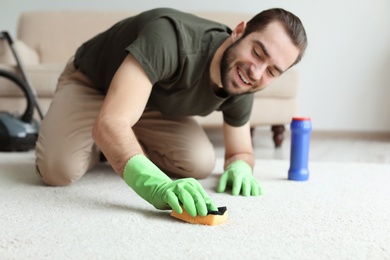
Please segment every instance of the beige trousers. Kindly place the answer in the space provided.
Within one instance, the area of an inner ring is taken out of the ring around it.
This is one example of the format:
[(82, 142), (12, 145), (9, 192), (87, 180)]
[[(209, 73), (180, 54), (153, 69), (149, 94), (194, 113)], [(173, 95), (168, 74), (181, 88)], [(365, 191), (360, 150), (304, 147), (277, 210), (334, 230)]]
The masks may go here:
[[(92, 139), (92, 130), (94, 122), (103, 103), (105, 96), (99, 91), (93, 88), (89, 79), (79, 71), (75, 70), (72, 59), (67, 65), (58, 82), (57, 89), (47, 113), (41, 125), (36, 148), (36, 164), (37, 172), (46, 184), (54, 186), (68, 185), (76, 181), (99, 162), (100, 153), (99, 149)], [(191, 117), (167, 117), (156, 111), (145, 110), (139, 121), (133, 126), (133, 130), (146, 155), (165, 173), (174, 177), (184, 177), (205, 178), (213, 171), (215, 163), (215, 154), (213, 146), (201, 126)]]

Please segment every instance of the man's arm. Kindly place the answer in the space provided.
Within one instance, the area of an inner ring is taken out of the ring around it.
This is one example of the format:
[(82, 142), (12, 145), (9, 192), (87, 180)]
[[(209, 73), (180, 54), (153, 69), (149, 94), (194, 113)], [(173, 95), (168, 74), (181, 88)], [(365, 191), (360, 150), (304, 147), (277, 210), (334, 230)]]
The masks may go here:
[(237, 160), (242, 160), (246, 162), (253, 168), (254, 164), (254, 155), (253, 151), (252, 140), (250, 132), (250, 126), (249, 122), (244, 125), (240, 127), (234, 127), (224, 123), (223, 127), (225, 150), (225, 161), (224, 170), (233, 162)]
[(95, 122), (93, 130), (93, 138), (106, 157), (114, 169), (135, 192), (158, 209), (172, 209), (181, 215), (182, 211), (181, 203), (188, 213), (194, 217), (197, 215), (206, 216), (209, 210), (217, 210), (217, 208), (205, 191), (199, 182), (192, 178), (181, 179), (173, 181), (152, 162), (144, 155), (141, 147), (137, 140), (132, 128), (140, 118), (146, 105), (152, 89), (152, 84), (143, 68), (136, 60), (133, 56), (129, 54), (118, 69), (113, 79), (103, 105)]
[(123, 171), (128, 160), (137, 154), (143, 154), (142, 149), (135, 136), (132, 130), (132, 126), (138, 121), (144, 110), (152, 88), (152, 85), (144, 70), (130, 53), (125, 59), (114, 76), (102, 107), (99, 114), (96, 119), (93, 130), (93, 138), (115, 171), (122, 177)]
[(225, 192), (227, 187), (232, 188), (232, 195), (257, 196), (262, 194), (261, 188), (258, 182), (253, 175), (254, 159), (252, 142), (250, 132), (250, 127), (249, 122), (240, 127), (233, 127), (225, 123), (223, 128), (224, 130), (225, 156), (224, 172), (220, 178), (217, 191), (220, 192)]

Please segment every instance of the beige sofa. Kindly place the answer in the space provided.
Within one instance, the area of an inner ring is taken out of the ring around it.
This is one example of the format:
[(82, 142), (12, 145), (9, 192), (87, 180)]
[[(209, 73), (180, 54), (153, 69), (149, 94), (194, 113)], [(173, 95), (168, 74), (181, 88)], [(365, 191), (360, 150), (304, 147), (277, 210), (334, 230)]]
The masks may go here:
[[(15, 48), (18, 52), (33, 86), (36, 90), (43, 112), (47, 111), (56, 87), (57, 80), (67, 61), (72, 56), (79, 45), (96, 34), (106, 29), (121, 19), (137, 13), (129, 11), (33, 11), (20, 14), (18, 22), (18, 27), (16, 35), (12, 35)], [(294, 69), (287, 72), (264, 91), (256, 93), (252, 115), (250, 120), (252, 128), (269, 125), (274, 132), (274, 140), (276, 147), (280, 146), (283, 139), (284, 126), (290, 123), (292, 117), (297, 114), (298, 74)], [(0, 77), (0, 110), (20, 112), (24, 110), (26, 103), (21, 91), (8, 80)], [(224, 23), (233, 28), (242, 20), (248, 21), (254, 14), (249, 14), (218, 12), (197, 12), (199, 16)], [(0, 44), (0, 69), (15, 70), (15, 61), (6, 43), (2, 40)], [(215, 112), (206, 117), (196, 117), (204, 127), (220, 126), (222, 122), (221, 113)]]

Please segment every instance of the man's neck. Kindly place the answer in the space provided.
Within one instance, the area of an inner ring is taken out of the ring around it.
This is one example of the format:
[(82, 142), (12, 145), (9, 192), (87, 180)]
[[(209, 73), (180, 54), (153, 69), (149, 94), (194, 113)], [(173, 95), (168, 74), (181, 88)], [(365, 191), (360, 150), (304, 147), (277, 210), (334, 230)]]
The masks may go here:
[(215, 95), (221, 98), (225, 98), (229, 97), (229, 96), (222, 87), (220, 87), (215, 84), (211, 83), (210, 86), (212, 90)]

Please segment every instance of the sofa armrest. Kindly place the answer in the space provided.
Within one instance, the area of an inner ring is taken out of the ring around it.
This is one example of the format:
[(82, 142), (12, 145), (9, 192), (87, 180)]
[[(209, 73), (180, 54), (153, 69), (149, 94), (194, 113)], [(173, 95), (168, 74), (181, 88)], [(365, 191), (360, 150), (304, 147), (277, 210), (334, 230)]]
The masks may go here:
[[(14, 40), (13, 43), (15, 49), (18, 55), (21, 60), (22, 63), (26, 65), (37, 65), (39, 62), (39, 56), (37, 52), (33, 49), (28, 46), (23, 42), (19, 40)], [(8, 43), (5, 39), (0, 39), (0, 64), (12, 65), (16, 65), (16, 61), (13, 54), (11, 49)]]

